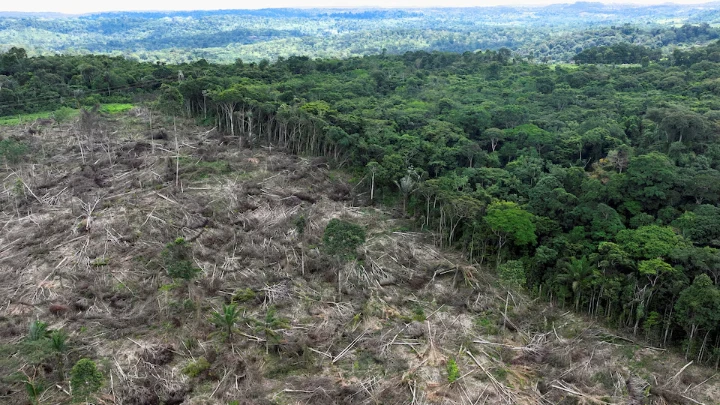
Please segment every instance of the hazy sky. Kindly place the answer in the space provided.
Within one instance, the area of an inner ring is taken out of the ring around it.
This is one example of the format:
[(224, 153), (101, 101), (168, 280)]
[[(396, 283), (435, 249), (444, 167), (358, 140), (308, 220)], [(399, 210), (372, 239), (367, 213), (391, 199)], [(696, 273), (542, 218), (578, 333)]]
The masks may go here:
[[(46, 0), (16, 1), (4, 0), (0, 7), (0, 11), (19, 11), (81, 13), (103, 11), (134, 10), (186, 10), (209, 9), (237, 9), (287, 7), (423, 7), (444, 6), (463, 7), (505, 5), (538, 5), (554, 3), (572, 3), (572, 0), (490, 0), (486, 1), (476, 0), (325, 0), (268, 0), (262, 1), (234, 0), (215, 0), (208, 2), (203, 2), (184, 0), (127, 0), (121, 1), (59, 0)], [(658, 4), (668, 2), (667, 0), (604, 0), (608, 3)], [(674, 0), (673, 3), (695, 4), (704, 3), (708, 0)]]

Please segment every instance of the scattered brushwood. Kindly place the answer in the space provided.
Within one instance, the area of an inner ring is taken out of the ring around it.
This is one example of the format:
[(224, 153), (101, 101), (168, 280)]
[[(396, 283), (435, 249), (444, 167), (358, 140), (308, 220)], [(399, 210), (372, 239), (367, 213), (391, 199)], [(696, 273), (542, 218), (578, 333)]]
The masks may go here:
[[(238, 139), (176, 118), (175, 123), (141, 108), (115, 119), (88, 109), (75, 121), (43, 125), (43, 132), (32, 137), (22, 129), (0, 129), (0, 138), (17, 137), (30, 146), (27, 161), (0, 168), (0, 402), (23, 403), (38, 398), (63, 405), (71, 402), (71, 366), (84, 358), (96, 365), (95, 381), (103, 378), (94, 399), (99, 403), (140, 405), (181, 404), (312, 404), (627, 403), (634, 400), (674, 403), (711, 403), (718, 395), (713, 371), (681, 362), (675, 355), (617, 334), (529, 296), (519, 288), (500, 282), (494, 272), (466, 260), (461, 253), (435, 247), (432, 234), (408, 231), (411, 223), (380, 208), (354, 206), (355, 190), (326, 160), (304, 158), (264, 148), (239, 148)], [(60, 330), (68, 332), (66, 349), (58, 339), (56, 351), (49, 336)], [(46, 326), (45, 332), (27, 326), (37, 321)]]

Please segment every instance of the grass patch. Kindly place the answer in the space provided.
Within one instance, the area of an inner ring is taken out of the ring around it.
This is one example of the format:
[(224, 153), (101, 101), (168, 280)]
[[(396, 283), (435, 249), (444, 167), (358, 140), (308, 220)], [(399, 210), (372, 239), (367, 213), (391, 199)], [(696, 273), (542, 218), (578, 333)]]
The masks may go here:
[(22, 124), (34, 121), (37, 119), (47, 119), (53, 117), (53, 112), (37, 112), (39, 113), (21, 114), (12, 116), (0, 117), (0, 126), (13, 126)]
[[(14, 126), (29, 123), (39, 119), (55, 119), (61, 121), (71, 118), (76, 118), (79, 114), (79, 110), (66, 107), (64, 107), (57, 110), (24, 114), (19, 114), (10, 116), (0, 117), (0, 126)], [(124, 103), (111, 103), (101, 105), (100, 110), (102, 113), (115, 114), (126, 112), (134, 108), (134, 104)]]
[(111, 114), (116, 114), (126, 112), (134, 108), (134, 104), (124, 103), (111, 103), (109, 104), (105, 104), (101, 105), (100, 110), (101, 112)]

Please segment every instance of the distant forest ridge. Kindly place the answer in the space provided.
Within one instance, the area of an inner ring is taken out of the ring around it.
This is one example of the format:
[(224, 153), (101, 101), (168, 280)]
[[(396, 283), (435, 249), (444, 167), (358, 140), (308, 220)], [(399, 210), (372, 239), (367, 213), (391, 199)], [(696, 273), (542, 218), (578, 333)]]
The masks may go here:
[(671, 4), (648, 6), (580, 2), (545, 6), (402, 9), (338, 8), (301, 9), (279, 8), (274, 9), (128, 12), (107, 12), (72, 16), (53, 13), (32, 13), (0, 12), (0, 51), (22, 46), (30, 55), (67, 54), (110, 54), (140, 61), (184, 63), (200, 59), (222, 63), (234, 63), (238, 58), (249, 63), (301, 55), (317, 58), (343, 58), (383, 53), (398, 54), (417, 50), (456, 52), (508, 49), (520, 57), (547, 63), (568, 62), (587, 49), (624, 43), (646, 47), (667, 55), (675, 49), (703, 45), (719, 37), (720, 3), (697, 5), (677, 5)]

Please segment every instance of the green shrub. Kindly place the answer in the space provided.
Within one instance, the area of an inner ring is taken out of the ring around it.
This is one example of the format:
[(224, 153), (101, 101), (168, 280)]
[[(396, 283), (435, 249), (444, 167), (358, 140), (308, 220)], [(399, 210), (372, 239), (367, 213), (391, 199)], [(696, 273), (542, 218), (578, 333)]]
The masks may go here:
[(304, 233), (306, 226), (306, 218), (304, 215), (300, 215), (294, 220), (294, 224), (298, 234), (302, 235)]
[(418, 305), (413, 309), (413, 313), (412, 320), (420, 322), (424, 322), (426, 320), (426, 316), (424, 310), (421, 306)]
[(323, 237), (323, 249), (329, 254), (342, 259), (348, 259), (354, 256), (355, 249), (364, 243), (366, 238), (366, 233), (364, 229), (358, 225), (345, 221), (337, 219), (331, 219), (325, 229)]
[(41, 382), (28, 379), (24, 381), (25, 385), (26, 392), (30, 401), (31, 405), (39, 405), (40, 398), (44, 392), (45, 388)]
[(89, 401), (90, 397), (101, 388), (103, 381), (103, 376), (97, 369), (95, 362), (89, 359), (84, 358), (79, 360), (72, 368), (71, 373), (70, 384), (72, 392), (73, 402), (85, 402)]
[(244, 288), (246, 289), (241, 289), (235, 292), (233, 296), (232, 300), (238, 302), (247, 302), (255, 299), (256, 295), (255, 291), (250, 288)]
[(37, 320), (30, 324), (27, 340), (32, 341), (38, 341), (45, 338), (49, 336), (48, 324), (39, 320)]
[(269, 352), (270, 348), (274, 348), (280, 344), (283, 339), (282, 330), (286, 329), (290, 326), (288, 320), (278, 315), (275, 307), (270, 305), (263, 319), (249, 319), (254, 325), (254, 332), (261, 335), (265, 338), (266, 346), (266, 352)]
[(201, 270), (193, 265), (191, 258), (190, 249), (188, 244), (181, 236), (171, 243), (167, 244), (162, 253), (163, 263), (168, 275), (169, 276), (174, 279), (180, 279), (189, 280), (195, 277)]
[(225, 337), (228, 342), (232, 340), (233, 332), (235, 324), (237, 323), (240, 317), (240, 311), (235, 303), (227, 305), (224, 304), (221, 311), (214, 311), (211, 315), (210, 321), (217, 327), (221, 329)]
[(448, 382), (452, 384), (453, 383), (459, 379), (460, 375), (459, 369), (457, 364), (455, 360), (453, 358), (449, 358), (447, 362), (447, 374)]
[(8, 165), (13, 165), (21, 162), (27, 153), (28, 151), (28, 146), (21, 142), (17, 141), (13, 139), (5, 139), (0, 141), (0, 161), (1, 161)]
[(186, 375), (192, 378), (196, 378), (197, 377), (209, 369), (211, 365), (204, 357), (200, 357), (195, 361), (190, 363), (183, 368), (182, 372)]
[(78, 111), (68, 107), (61, 107), (61, 108), (53, 112), (53, 114), (52, 114), (54, 118), (57, 122), (62, 122), (66, 121), (70, 118), (77, 115)]
[(498, 268), (498, 273), (501, 283), (511, 286), (523, 286), (526, 282), (525, 268), (522, 262), (518, 260), (511, 260), (501, 264)]

